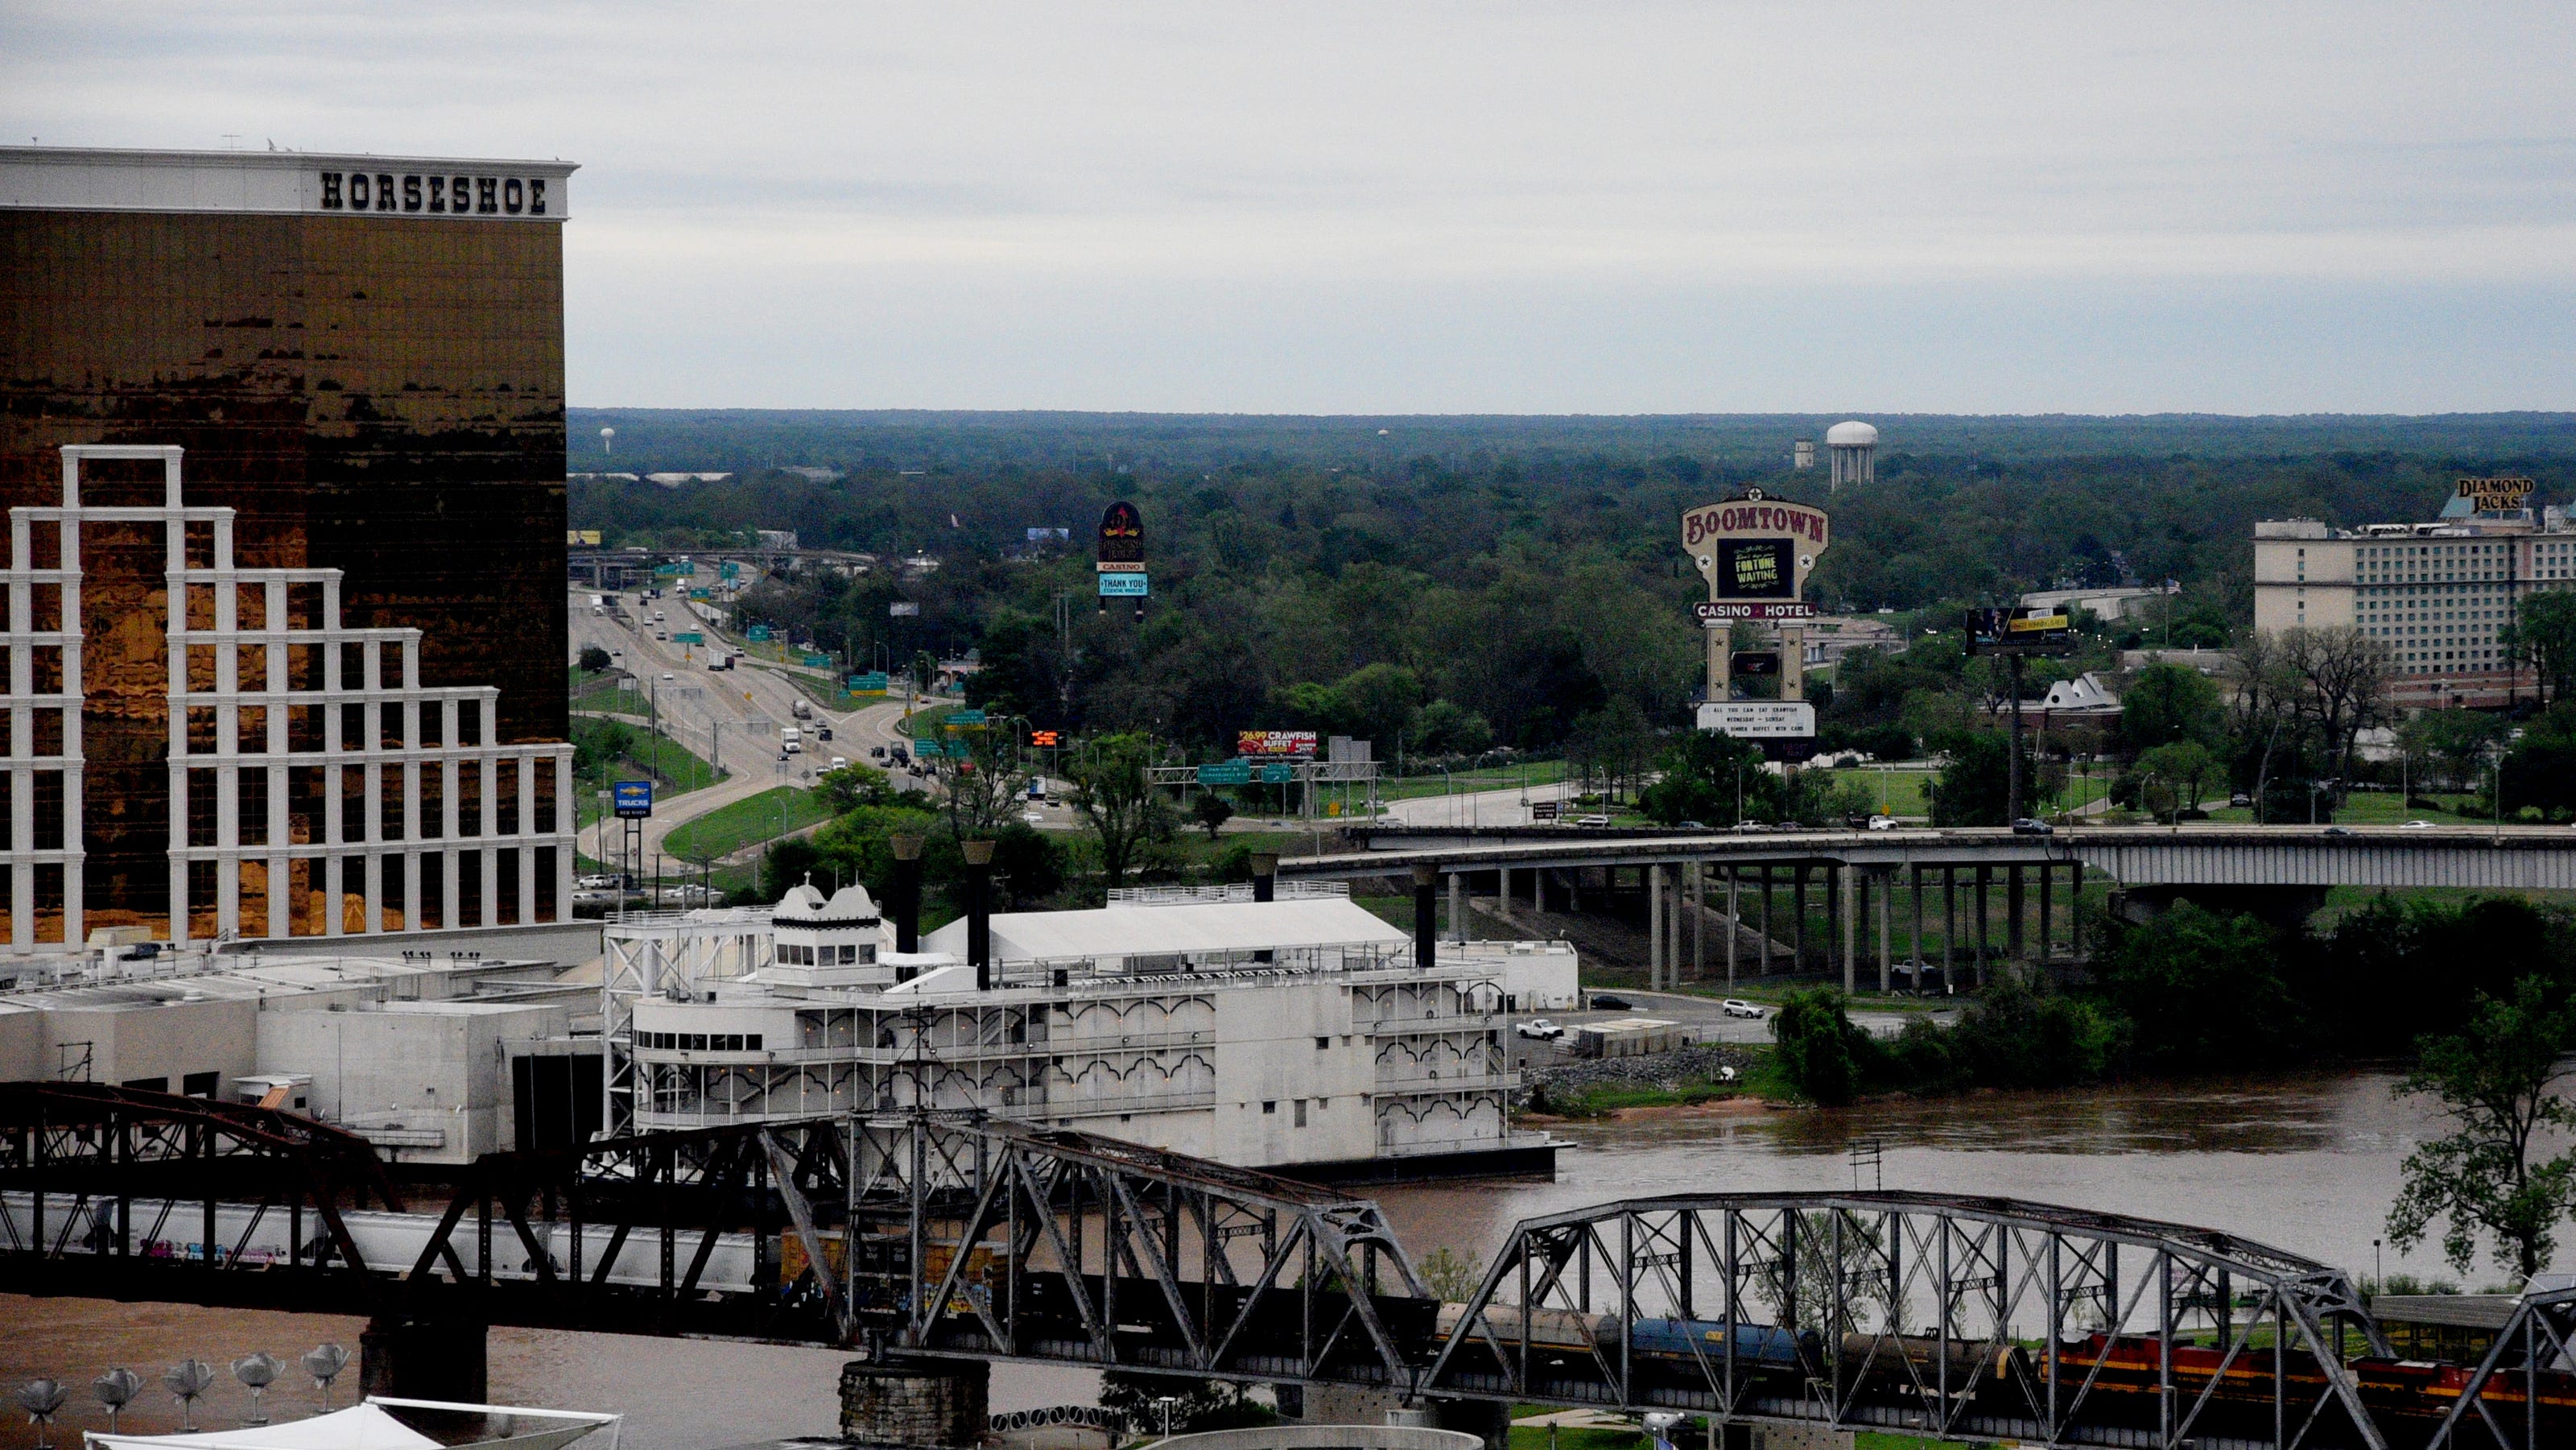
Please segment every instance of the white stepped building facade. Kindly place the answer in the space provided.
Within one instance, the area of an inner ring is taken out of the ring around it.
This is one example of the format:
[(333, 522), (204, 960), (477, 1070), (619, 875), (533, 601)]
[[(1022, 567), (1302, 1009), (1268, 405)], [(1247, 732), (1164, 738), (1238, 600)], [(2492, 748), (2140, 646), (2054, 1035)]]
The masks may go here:
[[(17, 953), (77, 951), (99, 921), (175, 945), (212, 940), (396, 936), (419, 931), (535, 925), (569, 919), (574, 855), (570, 744), (495, 744), (495, 688), (423, 686), (418, 629), (349, 627), (340, 622), (341, 570), (236, 567), (232, 509), (185, 503), (179, 447), (100, 445), (64, 447), (62, 506), (9, 510), (7, 841), (6, 941)], [(83, 670), (82, 532), (97, 525), (160, 530), (167, 604), (151, 626), (166, 637), (169, 819), (167, 909), (146, 913), (84, 893), (84, 792), (82, 717), (91, 688), (112, 688)], [(96, 506), (82, 502), (82, 464), (111, 458), (162, 464), (161, 504)], [(40, 559), (39, 533), (57, 546)]]

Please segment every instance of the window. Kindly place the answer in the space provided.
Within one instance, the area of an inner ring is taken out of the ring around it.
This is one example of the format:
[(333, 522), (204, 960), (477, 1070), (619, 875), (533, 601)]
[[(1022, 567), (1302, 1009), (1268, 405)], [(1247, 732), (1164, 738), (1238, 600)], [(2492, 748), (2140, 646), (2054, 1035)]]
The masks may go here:
[(1319, 1051), (1328, 1050), (1331, 1044), (1330, 1036), (1317, 1036), (1314, 1040), (1315, 1049)]
[(1307, 1125), (1307, 1101), (1301, 1099), (1293, 1101), (1293, 1126), (1302, 1128)]
[(1263, 1101), (1261, 1110), (1264, 1115), (1276, 1115), (1277, 1101)]

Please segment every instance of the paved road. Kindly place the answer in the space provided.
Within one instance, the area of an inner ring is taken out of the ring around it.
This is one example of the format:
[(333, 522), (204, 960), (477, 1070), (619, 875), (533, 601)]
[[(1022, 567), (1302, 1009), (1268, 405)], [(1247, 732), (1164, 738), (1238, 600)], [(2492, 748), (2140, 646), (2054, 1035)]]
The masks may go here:
[[(1723, 1014), (1719, 999), (1691, 995), (1619, 989), (1608, 994), (1632, 1004), (1626, 1009), (1521, 1014), (1513, 1019), (1515, 1024), (1539, 1015), (1570, 1028), (1583, 1023), (1633, 1017), (1669, 1020), (1701, 1029), (1704, 1040), (1749, 1044), (1771, 1043), (1770, 1007), (1766, 1003), (1762, 1019), (1731, 1018)], [(1512, 1067), (1547, 1066), (1573, 1060), (1569, 1042), (1542, 1042), (1520, 1037), (1515, 1030), (1507, 1038)], [(1892, 1038), (1915, 1013), (1858, 1010), (1850, 1012), (1851, 1021), (1877, 1036)], [(1935, 1021), (1950, 1021), (1956, 1013), (1945, 1010), (1933, 1013)]]
[[(708, 650), (655, 639), (650, 612), (658, 607), (671, 617), (659, 628), (686, 627), (678, 612), (688, 608), (684, 600), (641, 601), (630, 591), (625, 619), (591, 613), (591, 590), (572, 590), (567, 597), (573, 652), (592, 644), (610, 651), (615, 666), (635, 676), (636, 688), (627, 711), (639, 719), (658, 714), (668, 737), (732, 770), (730, 778), (705, 789), (669, 799), (646, 824), (643, 848), (649, 860), (674, 828), (708, 812), (783, 784), (808, 785), (834, 755), (867, 761), (869, 746), (889, 746), (905, 739), (895, 728), (906, 707), (897, 700), (840, 713), (815, 706), (781, 669), (746, 660), (727, 672), (707, 670)], [(783, 756), (779, 731), (801, 699), (813, 710), (803, 750)], [(594, 827), (585, 846), (597, 857), (603, 833), (613, 845), (614, 831)], [(919, 789), (920, 782), (897, 770), (892, 777), (900, 788)], [(814, 726), (832, 727), (834, 738), (824, 742), (813, 735)]]
[(1471, 827), (1523, 826), (1533, 821), (1527, 805), (1532, 802), (1570, 800), (1576, 790), (1566, 782), (1518, 787), (1419, 797), (1388, 802), (1382, 820), (1391, 824), (1430, 827), (1448, 826)]

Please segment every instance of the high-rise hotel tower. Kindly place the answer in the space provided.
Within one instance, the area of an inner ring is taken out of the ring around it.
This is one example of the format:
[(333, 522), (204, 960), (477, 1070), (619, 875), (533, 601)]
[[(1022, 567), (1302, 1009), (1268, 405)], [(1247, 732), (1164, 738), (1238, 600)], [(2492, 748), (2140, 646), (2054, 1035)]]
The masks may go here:
[(0, 757), (0, 950), (57, 951), (105, 928), (174, 942), (485, 931), (568, 919), (572, 830), (565, 691), (563, 263), (570, 164), (266, 152), (107, 151), (0, 147), (0, 505), (9, 512)]

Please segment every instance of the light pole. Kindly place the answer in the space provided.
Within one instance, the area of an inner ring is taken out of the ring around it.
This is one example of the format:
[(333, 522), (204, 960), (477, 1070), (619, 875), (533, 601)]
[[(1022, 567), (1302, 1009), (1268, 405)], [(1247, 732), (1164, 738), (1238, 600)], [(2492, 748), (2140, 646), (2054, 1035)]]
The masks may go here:
[(1155, 1402), (1162, 1410), (1162, 1432), (1164, 1440), (1171, 1437), (1171, 1409), (1177, 1402), (1177, 1397), (1169, 1396), (1158, 1396)]

